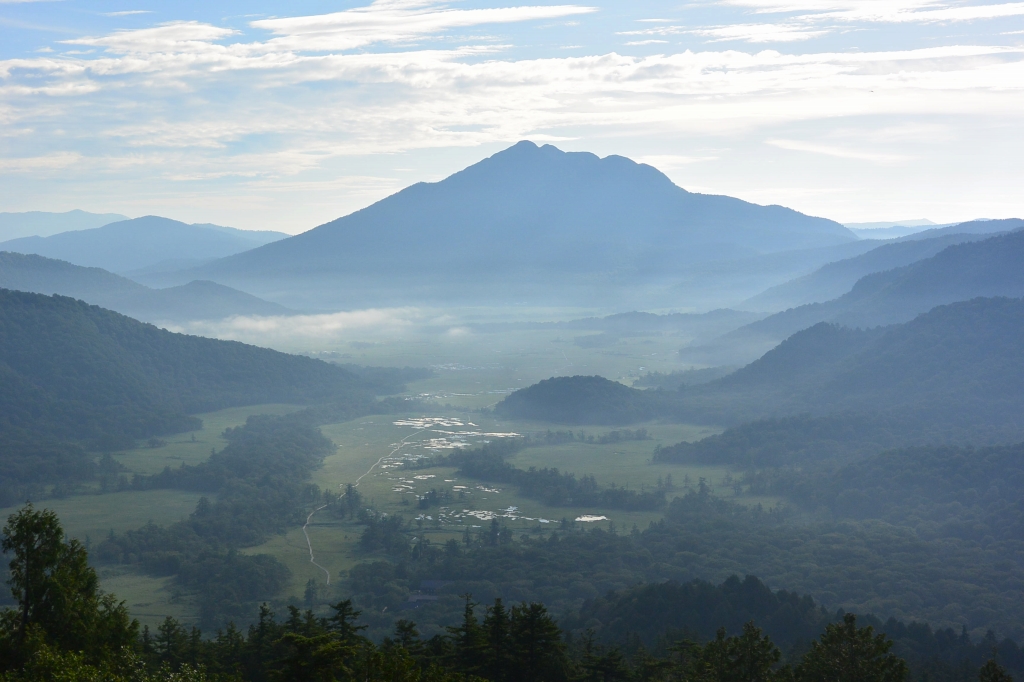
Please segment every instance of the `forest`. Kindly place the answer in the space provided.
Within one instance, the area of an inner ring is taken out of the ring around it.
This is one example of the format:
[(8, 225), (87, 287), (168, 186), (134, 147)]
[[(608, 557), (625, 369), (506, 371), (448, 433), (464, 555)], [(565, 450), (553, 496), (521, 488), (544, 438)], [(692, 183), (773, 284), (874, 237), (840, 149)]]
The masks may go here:
[(702, 628), (686, 618), (688, 610), (674, 611), (679, 630), (663, 629), (661, 645), (652, 652), (637, 636), (615, 645), (599, 640), (589, 628), (579, 637), (562, 628), (541, 602), (506, 604), (500, 597), (483, 607), (466, 594), (460, 620), (443, 633), (424, 639), (413, 620), (397, 620), (392, 634), (375, 643), (366, 638), (358, 609), (348, 599), (331, 604), (325, 616), (291, 607), (282, 621), (264, 603), (255, 621), (244, 631), (230, 623), (211, 638), (168, 617), (155, 631), (140, 627), (114, 595), (101, 591), (84, 546), (66, 538), (57, 515), (27, 506), (11, 516), (3, 530), (2, 549), (12, 555), (10, 583), (16, 604), (0, 612), (0, 680), (122, 681), (287, 680), (293, 681), (360, 680), (532, 682), (702, 680), (712, 682), (856, 680), (862, 682), (899, 682), (908, 679), (910, 667), (893, 646), (899, 641), (935, 679), (975, 679), (992, 682), (1012, 679), (993, 655), (1018, 664), (1022, 654), (1012, 642), (972, 644), (968, 639), (890, 621), (880, 628), (851, 614), (838, 614), (834, 621), (815, 609), (813, 600), (782, 592), (774, 594), (755, 579), (731, 579), (719, 587), (698, 583), (647, 588), (592, 603), (588, 614), (610, 611), (617, 623), (635, 616), (646, 600), (657, 603), (655, 623), (665, 624), (671, 608), (709, 609), (727, 617), (765, 616), (782, 638), (793, 642), (787, 654), (751, 619), (731, 636), (723, 625), (702, 644), (694, 638)]

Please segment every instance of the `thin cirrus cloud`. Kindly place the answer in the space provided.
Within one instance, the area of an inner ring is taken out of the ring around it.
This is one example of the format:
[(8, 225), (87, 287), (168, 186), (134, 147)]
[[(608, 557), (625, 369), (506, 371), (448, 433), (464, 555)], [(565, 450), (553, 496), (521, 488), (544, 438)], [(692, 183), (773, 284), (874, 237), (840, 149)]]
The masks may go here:
[(323, 15), (259, 20), (251, 23), (252, 27), (268, 31), (277, 36), (272, 43), (292, 49), (311, 51), (348, 50), (364, 47), (378, 43), (402, 43), (449, 30), (491, 24), (504, 24), (537, 20), (547, 20), (592, 13), (597, 8), (577, 5), (528, 6), (480, 9), (450, 9), (432, 2), (423, 2), (416, 0), (377, 0), (369, 6)]
[(823, 155), (840, 158), (878, 163), (893, 163), (907, 161), (908, 157), (904, 155), (881, 152), (874, 152), (861, 149), (855, 149), (788, 139), (768, 139), (765, 143), (779, 148), (794, 151)]
[[(631, 36), (656, 36), (693, 35), (708, 38), (710, 42), (739, 41), (754, 43), (784, 43), (802, 41), (825, 35), (831, 31), (800, 24), (782, 24), (758, 23), (756, 24), (737, 24), (694, 28), (678, 25), (669, 25), (646, 29), (619, 32), (618, 35)], [(641, 45), (668, 42), (660, 39), (646, 39), (627, 42), (626, 45)]]
[(784, 23), (738, 23), (697, 27), (668, 25), (623, 33), (627, 35), (662, 35), (683, 33), (705, 37), (711, 41), (740, 41), (752, 43), (793, 42), (821, 37), (852, 26), (875, 23), (950, 23), (1010, 18), (1024, 15), (1024, 2), (989, 4), (955, 5), (931, 0), (723, 0), (720, 4), (751, 9), (755, 14), (791, 14)]
[(962, 5), (930, 0), (730, 0), (724, 0), (721, 4), (749, 8), (758, 13), (801, 13), (800, 19), (808, 20), (821, 19), (854, 21), (903, 23), (910, 22), (922, 22), (967, 21), (1024, 15), (1024, 2)]

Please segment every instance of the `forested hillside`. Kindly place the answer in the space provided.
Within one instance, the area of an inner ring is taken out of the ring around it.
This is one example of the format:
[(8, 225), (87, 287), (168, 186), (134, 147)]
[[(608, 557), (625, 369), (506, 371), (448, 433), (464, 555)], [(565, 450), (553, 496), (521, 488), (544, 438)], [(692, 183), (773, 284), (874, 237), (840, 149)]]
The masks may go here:
[(512, 394), (494, 408), (498, 414), (563, 423), (582, 423), (589, 417), (592, 423), (626, 424), (659, 417), (706, 423), (735, 424), (758, 419), (789, 417), (809, 413), (817, 416), (850, 414), (866, 416), (889, 415), (887, 428), (898, 435), (881, 437), (879, 442), (902, 443), (901, 436), (969, 437), (980, 443), (1019, 438), (1024, 432), (1019, 416), (1024, 404), (1024, 352), (1018, 341), (1024, 334), (1024, 303), (1021, 299), (983, 298), (939, 307), (905, 324), (866, 330), (851, 329), (823, 323), (797, 333), (754, 362), (721, 378), (703, 384), (683, 385), (676, 391), (641, 391), (598, 377), (564, 377), (547, 380)]
[(520, 419), (528, 419), (570, 424), (586, 423), (595, 424), (627, 424), (650, 419), (666, 411), (666, 402), (663, 396), (634, 389), (598, 376), (574, 376), (548, 379), (509, 395), (495, 407), (495, 412), (500, 415)]
[(375, 385), (341, 368), (324, 362), (241, 344), (172, 333), (70, 298), (0, 290), (0, 431), (6, 444), (0, 453), (0, 488), (5, 496), (20, 494), (24, 486), (88, 477), (93, 463), (84, 450), (106, 450), (128, 446), (136, 439), (197, 428), (198, 419), (187, 415), (233, 406), (280, 402), (291, 403), (372, 401)]
[(862, 413), (895, 412), (914, 422), (942, 426), (1019, 433), (1021, 426), (1018, 416), (1024, 401), (1024, 353), (1018, 341), (1024, 331), (1024, 301), (1019, 299), (981, 298), (938, 307), (908, 323), (883, 329), (855, 330), (820, 324), (796, 334), (758, 360), (718, 381), (683, 390), (684, 413), (694, 415), (727, 414), (734, 420), (810, 413), (820, 414), (853, 411)]

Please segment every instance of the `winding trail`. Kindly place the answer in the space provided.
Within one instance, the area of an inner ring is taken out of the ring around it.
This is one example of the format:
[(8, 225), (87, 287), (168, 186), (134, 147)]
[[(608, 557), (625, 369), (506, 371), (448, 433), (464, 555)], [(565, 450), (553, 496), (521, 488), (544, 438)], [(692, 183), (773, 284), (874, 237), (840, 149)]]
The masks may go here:
[[(331, 576), (328, 570), (324, 567), (316, 562), (312, 545), (307, 529), (315, 514), (326, 507), (326, 504), (311, 511), (307, 518), (302, 530), (306, 540), (310, 558), (310, 563), (324, 572), (326, 576), (326, 584), (330, 586)], [(399, 441), (398, 445), (387, 455), (382, 456), (364, 473), (356, 479), (352, 487), (357, 487), (363, 478), (370, 474), (384, 459), (392, 456), (405, 445), (408, 439), (420, 433), (433, 431), (433, 429), (418, 429)], [(344, 492), (339, 498), (344, 497)]]

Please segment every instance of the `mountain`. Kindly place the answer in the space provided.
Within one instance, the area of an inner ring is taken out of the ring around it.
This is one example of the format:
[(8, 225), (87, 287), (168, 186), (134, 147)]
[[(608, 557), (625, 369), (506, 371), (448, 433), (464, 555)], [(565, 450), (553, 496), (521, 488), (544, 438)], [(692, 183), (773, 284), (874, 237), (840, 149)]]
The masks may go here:
[[(742, 303), (745, 309), (776, 311), (811, 303), (828, 301), (847, 293), (862, 276), (904, 266), (935, 255), (950, 245), (972, 241), (978, 241), (992, 236), (992, 232), (1003, 232), (1024, 227), (1024, 220), (1015, 219), (962, 224), (962, 231), (952, 227), (952, 233), (944, 229), (927, 230), (933, 236), (914, 235), (913, 239), (903, 239), (883, 244), (864, 254), (827, 264), (810, 274), (774, 287)], [(977, 232), (980, 226), (1000, 228), (987, 232)]]
[[(181, 415), (233, 406), (277, 402), (302, 403), (327, 400), (365, 387), (354, 373), (322, 361), (243, 344), (172, 333), (102, 308), (62, 296), (48, 296), (0, 289), (0, 362), (8, 375), (17, 379), (0, 390), (6, 404), (5, 415), (34, 421), (28, 406), (38, 400), (18, 401), (8, 389), (18, 383), (39, 398), (44, 415), (62, 406), (87, 413), (98, 410), (125, 432), (147, 434), (132, 418), (136, 410), (153, 409)], [(57, 433), (72, 435), (73, 423), (47, 426)]]
[(719, 409), (761, 417), (806, 413), (866, 412), (905, 413), (934, 423), (1013, 424), (1020, 430), (1020, 412), (1024, 405), (1024, 349), (1019, 342), (1024, 336), (1024, 301), (1017, 298), (978, 298), (937, 307), (903, 324), (865, 330), (821, 323), (797, 333), (751, 364), (715, 382), (683, 390), (688, 408), (713, 413)]
[(934, 308), (906, 323), (866, 330), (821, 323), (798, 332), (754, 362), (722, 378), (704, 384), (684, 386), (678, 391), (640, 391), (597, 377), (558, 377), (514, 392), (495, 407), (495, 412), (506, 417), (583, 424), (592, 414), (603, 423), (627, 423), (668, 416), (688, 422), (722, 424), (799, 415), (880, 414), (891, 418), (886, 427), (939, 433), (953, 429), (1008, 434), (1018, 438), (1024, 433), (1024, 345), (1024, 299), (979, 298)]
[(966, 234), (989, 235), (1019, 229), (1024, 226), (1024, 221), (1012, 218), (1010, 219), (978, 220), (930, 228), (914, 234), (901, 237), (899, 241), (925, 239), (952, 234)]
[[(736, 364), (752, 360), (795, 332), (821, 322), (830, 322), (853, 327), (868, 327), (904, 322), (936, 306), (977, 297), (1009, 296), (1014, 297), (1024, 296), (1024, 270), (1019, 266), (1024, 260), (1024, 229), (976, 241), (968, 241), (948, 246), (935, 255), (898, 268), (870, 274), (860, 278), (849, 292), (833, 300), (795, 307), (737, 329), (705, 345), (685, 348), (680, 352), (682, 360), (697, 364)], [(1003, 221), (1003, 226), (1011, 229), (1023, 221)]]
[(31, 493), (33, 485), (88, 478), (94, 467), (86, 449), (115, 449), (130, 445), (135, 439), (198, 428), (200, 420), (187, 415), (234, 406), (269, 403), (370, 402), (378, 387), (346, 370), (324, 362), (239, 343), (175, 334), (75, 299), (0, 289), (0, 443), (0, 500), (9, 505), (11, 496)]
[(17, 213), (0, 213), (0, 241), (32, 236), (39, 236), (43, 237), (74, 230), (85, 230), (128, 219), (127, 217), (119, 214), (94, 214), (79, 210), (74, 210), (64, 213), (54, 213), (37, 211)]
[(0, 243), (0, 251), (34, 254), (65, 261), (87, 267), (99, 267), (109, 271), (124, 274), (143, 269), (179, 269), (254, 248), (285, 237), (283, 233), (246, 231), (206, 224), (188, 224), (154, 215), (116, 222), (92, 229), (65, 232), (46, 237), (25, 237)]
[(280, 306), (213, 282), (195, 281), (180, 286), (163, 289), (153, 289), (98, 268), (87, 268), (39, 256), (0, 252), (0, 287), (29, 292), (70, 296), (144, 321), (155, 322), (184, 322), (203, 319), (220, 319), (234, 315), (288, 315), (294, 312)]
[(905, 236), (939, 226), (927, 219), (918, 219), (915, 220), (887, 222), (843, 223), (849, 230), (862, 239), (891, 239)]
[(856, 242), (858, 238), (838, 223), (777, 206), (760, 206), (729, 197), (691, 193), (677, 186), (656, 169), (619, 156), (600, 158), (590, 153), (567, 153), (548, 145), (521, 142), (437, 183), (418, 183), (364, 209), (287, 239), (191, 269), (185, 276), (222, 282), (276, 300), (306, 307), (366, 306), (404, 302), (568, 303), (634, 299), (648, 307), (652, 290), (678, 302), (679, 293), (665, 290), (684, 280), (687, 270), (709, 261), (724, 261), (801, 249), (828, 248)]

